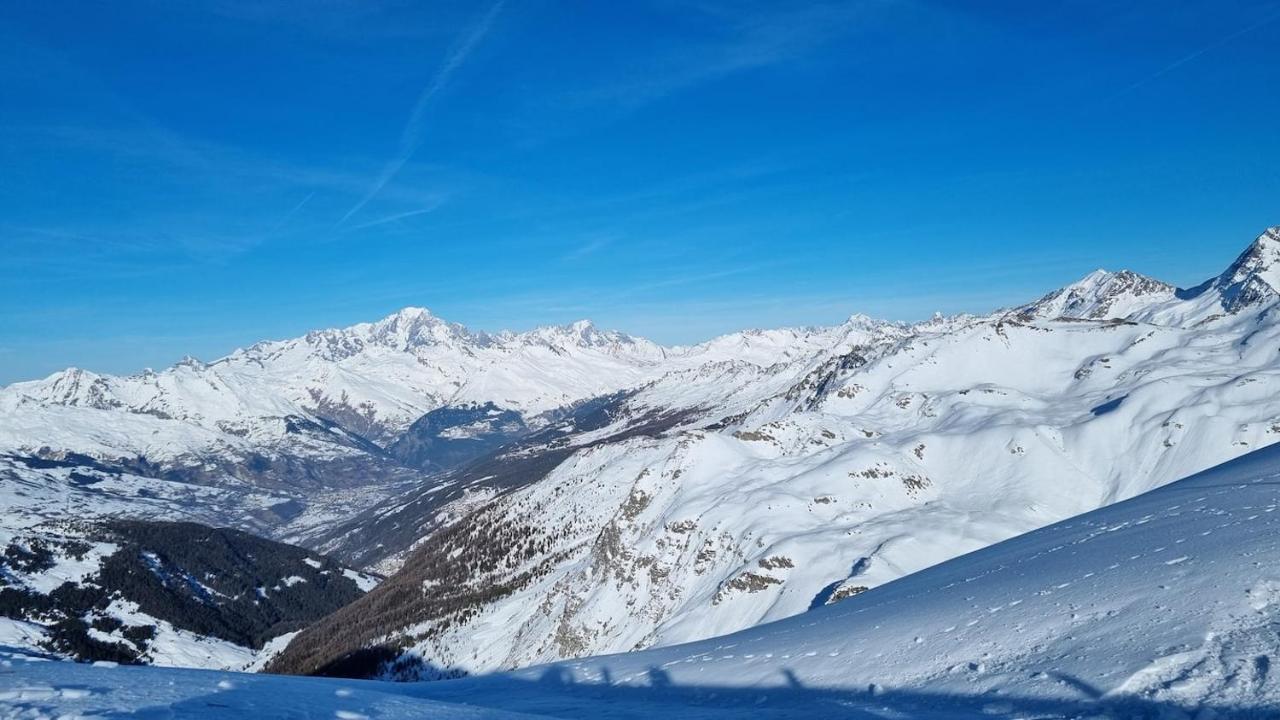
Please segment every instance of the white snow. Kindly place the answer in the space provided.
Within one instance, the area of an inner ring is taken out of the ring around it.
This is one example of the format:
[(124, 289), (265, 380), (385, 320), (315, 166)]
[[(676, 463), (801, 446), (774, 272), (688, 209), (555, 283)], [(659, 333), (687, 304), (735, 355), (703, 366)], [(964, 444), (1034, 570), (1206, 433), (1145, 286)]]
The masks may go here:
[[(581, 449), (540, 482), (500, 497), (483, 487), (438, 514), (455, 520), (492, 499), (508, 517), (557, 534), (550, 551), (557, 559), (547, 574), (412, 648), (431, 663), (478, 672), (570, 657), (687, 642), (795, 615), (827, 599), (878, 587), (918, 570), (1066, 517), (1130, 497), (1280, 439), (1280, 326), (1275, 322), (1280, 229), (1265, 232), (1231, 267), (1199, 288), (1178, 292), (1128, 273), (1099, 273), (1027, 307), (980, 317), (939, 318), (910, 326), (855, 317), (836, 327), (742, 332), (691, 347), (668, 348), (582, 324), (522, 333), (475, 333), (413, 308), (370, 324), (253, 346), (211, 364), (185, 362), (165, 371), (118, 379), (75, 370), (0, 390), (0, 448), (30, 451), (39, 447), (161, 459), (257, 451), (286, 441), (284, 415), (307, 414), (318, 396), (368, 410), (394, 428), (445, 404), (488, 401), (530, 413), (613, 390), (633, 389), (628, 411), (686, 411), (689, 419), (671, 433)], [(0, 497), (19, 519), (111, 513), (204, 513), (230, 505), (244, 519), (287, 498), (246, 487), (211, 488), (120, 476), (77, 491), (66, 469), (32, 471), (0, 456)], [(352, 492), (336, 493), (300, 523), (312, 529), (352, 511)], [(340, 455), (357, 450), (292, 437), (308, 453)], [(625, 427), (622, 419), (609, 428), (570, 438), (577, 448)], [(1168, 568), (1196, 567), (1191, 555)], [(403, 551), (378, 567), (395, 567)]]
[(257, 651), (219, 638), (204, 636), (179, 628), (141, 612), (137, 604), (130, 601), (116, 599), (111, 602), (105, 612), (129, 625), (149, 625), (155, 627), (155, 637), (151, 640), (146, 658), (147, 662), (157, 666), (214, 669), (241, 669), (252, 663), (258, 655)]
[[(93, 543), (82, 558), (64, 554), (57, 554), (54, 558), (55, 564), (50, 569), (39, 572), (24, 574), (20, 578), (23, 584), (35, 591), (46, 595), (66, 582), (76, 583), (99, 570), (102, 558), (115, 553), (118, 547), (110, 543)], [(12, 536), (5, 528), (0, 528), (0, 545), (8, 545)]]
[(1280, 569), (1280, 448), (1275, 446), (1128, 500), (983, 549), (820, 609), (727, 636), (686, 645), (572, 661), (504, 674), (440, 682), (399, 684), (34, 662), (24, 654), (7, 653), (0, 679), (0, 713), (99, 715), (147, 709), (177, 717), (337, 717), (339, 712), (378, 717), (502, 717), (485, 713), (513, 711), (560, 718), (1103, 718), (1209, 718), (1266, 717), (1280, 699), (1280, 686), (1270, 674), (1280, 651)]
[(191, 719), (239, 718), (258, 720), (269, 718), (294, 718), (301, 720), (368, 717), (383, 720), (418, 720), (425, 717), (446, 720), (514, 720), (531, 716), (407, 697), (398, 692), (401, 688), (384, 683), (303, 678), (165, 668), (118, 666), (109, 662), (95, 665), (41, 661), (37, 657), (0, 648), (0, 717), (16, 720), (129, 717)]
[[(910, 706), (967, 708), (975, 714), (997, 699), (1011, 708), (1004, 715), (1026, 714), (1039, 705), (1065, 714), (1098, 712), (1107, 702), (1141, 708), (1168, 704), (1189, 712), (1265, 707), (1280, 701), (1280, 686), (1267, 673), (1280, 652), (1280, 568), (1280, 447), (1272, 447), (1128, 501), (1059, 523), (915, 574), (832, 606), (702, 643), (557, 665), (584, 683), (608, 670), (617, 683), (643, 686), (651, 682), (650, 668), (659, 667), (673, 686), (785, 689), (790, 685), (850, 691), (856, 698), (873, 683)], [(513, 674), (534, 680), (548, 673), (542, 668)]]
[[(1096, 321), (1009, 322), (1002, 317), (946, 319), (915, 326), (850, 327), (852, 341), (765, 374), (756, 366), (717, 366), (673, 374), (642, 389), (634, 403), (652, 407), (715, 408), (665, 438), (634, 438), (578, 451), (541, 482), (497, 498), (500, 523), (528, 523), (558, 559), (551, 570), (449, 627), (423, 622), (402, 630), (417, 638), (412, 651), (435, 666), (481, 673), (566, 658), (699, 640), (795, 615), (827, 600), (857, 592), (1072, 515), (1122, 500), (1280, 440), (1280, 328), (1265, 305), (1254, 312), (1190, 328)], [(820, 394), (805, 379), (854, 347), (866, 363), (833, 375)], [(509, 576), (527, 571), (545, 558), (519, 559)], [(712, 432), (701, 424), (735, 415), (730, 426)], [(462, 517), (468, 511), (460, 505), (444, 511)]]
[(378, 585), (381, 580), (375, 576), (359, 572), (348, 568), (343, 570), (343, 575), (355, 582), (358, 588), (363, 592), (368, 592)]
[(4, 646), (20, 648), (38, 648), (48, 639), (47, 632), (43, 626), (29, 622), (6, 617), (0, 617), (0, 646)]

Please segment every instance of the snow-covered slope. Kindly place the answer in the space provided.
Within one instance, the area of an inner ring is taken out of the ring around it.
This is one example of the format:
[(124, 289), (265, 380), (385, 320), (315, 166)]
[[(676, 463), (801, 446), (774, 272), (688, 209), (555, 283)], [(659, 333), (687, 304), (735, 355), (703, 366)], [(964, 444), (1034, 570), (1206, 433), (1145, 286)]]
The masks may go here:
[(694, 644), (554, 664), (510, 673), (434, 683), (403, 684), (74, 665), (33, 661), (28, 655), (11, 653), (0, 660), (0, 711), (14, 717), (119, 715), (140, 710), (174, 718), (284, 716), (305, 718), (500, 717), (506, 710), (559, 718), (1044, 718), (1269, 718), (1280, 708), (1280, 689), (1272, 667), (1280, 653), (1280, 571), (1280, 448), (1267, 448), (1182, 481), (978, 551), (797, 617)]
[[(401, 655), (392, 672), (424, 677), (516, 667), (563, 658), (697, 640), (801, 613), (1043, 525), (1123, 499), (1280, 440), (1280, 331), (1273, 299), (1262, 298), (1212, 320), (1164, 325), (1127, 320), (1029, 317), (1023, 312), (940, 319), (912, 326), (852, 323), (826, 332), (827, 348), (768, 366), (724, 361), (674, 371), (629, 395), (627, 408), (683, 410), (679, 424), (656, 435), (625, 436), (617, 425), (556, 439), (556, 466), (542, 479), (502, 493), (474, 494), (427, 513), (439, 529), (428, 532), (387, 585), (298, 636), (273, 667), (305, 673), (365, 647)], [(423, 512), (412, 499), (385, 509), (387, 524), (412, 529)], [(1242, 258), (1264, 255), (1276, 235), (1268, 232)], [(1175, 301), (1194, 314), (1206, 307), (1202, 294)], [(551, 449), (521, 448), (522, 457)]]
[(1280, 707), (1280, 684), (1275, 681), (1273, 664), (1280, 656), (1280, 475), (1280, 448), (1271, 447), (1125, 502), (1064, 521), (915, 574), (831, 607), (700, 643), (537, 668), (502, 676), (422, 685), (411, 692), (437, 699), (583, 718), (614, 703), (653, 703), (667, 717), (699, 716), (699, 705), (731, 706), (750, 716), (909, 717), (1272, 717)]
[[(413, 309), (374, 323), (251, 347), (209, 365), (193, 362), (129, 379), (69, 374), (0, 391), (0, 439), (23, 512), (56, 519), (73, 507), (96, 513), (90, 492), (73, 480), (97, 467), (112, 512), (218, 513), (217, 521), (303, 543), (364, 567), (405, 571), (331, 621), (299, 636), (281, 658), (282, 669), (312, 670), (372, 646), (390, 646), (407, 674), (482, 670), (693, 640), (789, 616), (1067, 516), (1114, 502), (1280, 439), (1280, 326), (1275, 323), (1280, 229), (1259, 236), (1228, 269), (1195, 289), (1178, 290), (1131, 273), (1096, 275), (1030, 305), (981, 317), (940, 317), (910, 326), (855, 316), (835, 327), (742, 332), (691, 347), (669, 348), (581, 324), (522, 333), (479, 334)], [(126, 485), (137, 476), (149, 481), (132, 506)]]
[(1166, 303), (1176, 299), (1176, 287), (1130, 271), (1111, 272), (1099, 269), (1078, 281), (1051, 293), (1021, 310), (1029, 316), (1042, 319), (1070, 318), (1099, 320), (1113, 318), (1124, 318), (1157, 304)]
[(513, 720), (541, 717), (406, 697), (397, 691), (402, 687), (383, 683), (274, 676), (168, 668), (119, 666), (109, 662), (90, 665), (59, 662), (26, 653), (6, 650), (4, 636), (0, 633), (0, 716), (10, 720), (94, 719), (101, 718), (163, 718), (175, 720), (195, 720), (288, 718), (292, 720), (465, 720)]

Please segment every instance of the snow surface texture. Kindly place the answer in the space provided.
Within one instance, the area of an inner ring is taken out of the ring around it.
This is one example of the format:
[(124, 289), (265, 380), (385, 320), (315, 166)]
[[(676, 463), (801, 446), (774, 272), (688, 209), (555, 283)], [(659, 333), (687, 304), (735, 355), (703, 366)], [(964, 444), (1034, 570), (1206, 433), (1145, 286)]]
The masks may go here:
[[(457, 531), (428, 538), (388, 587), (301, 634), (285, 658), (310, 650), (312, 637), (335, 637), (379, 606), (377, 599), (419, 584), (423, 597), (458, 599), (447, 612), (426, 608), (407, 626), (380, 625), (380, 634), (409, 644), (407, 678), (506, 669), (571, 657), (624, 651), (703, 639), (783, 618), (856, 594), (969, 551), (1135, 495), (1280, 440), (1280, 334), (1273, 289), (1232, 313), (1225, 311), (1244, 265), (1266, 274), (1280, 233), (1266, 233), (1223, 275), (1189, 297), (1152, 282), (1091, 283), (1064, 305), (1056, 295), (1039, 304), (986, 317), (942, 318), (908, 327), (856, 318), (824, 335), (824, 349), (769, 366), (726, 361), (674, 372), (641, 388), (631, 401), (635, 406), (692, 409), (695, 419), (665, 436), (637, 438), (581, 449), (537, 484), (458, 510)], [(1185, 321), (1166, 325), (1094, 317), (1103, 306)], [(504, 530), (480, 563), (467, 556), (478, 544)], [(1208, 294), (1215, 293), (1218, 318), (1205, 321)]]
[(566, 662), (504, 674), (430, 683), (403, 684), (222, 674), (182, 670), (110, 668), (33, 661), (27, 654), (8, 654), (0, 667), (0, 712), (9, 717), (112, 716), (138, 710), (164, 717), (502, 717), (500, 710), (563, 718), (1267, 718), (1280, 713), (1280, 687), (1272, 668), (1280, 653), (1280, 448), (1267, 448), (1190, 478), (958, 558), (833, 605), (720, 638), (680, 646)]
[(453, 705), (403, 696), (390, 684), (353, 681), (338, 682), (321, 679), (213, 672), (185, 669), (128, 667), (105, 663), (91, 665), (60, 662), (0, 648), (0, 717), (9, 720), (88, 720), (114, 718), (214, 719), (219, 718), (322, 720), (416, 720), (427, 718), (446, 720), (514, 720), (529, 716), (488, 709)]

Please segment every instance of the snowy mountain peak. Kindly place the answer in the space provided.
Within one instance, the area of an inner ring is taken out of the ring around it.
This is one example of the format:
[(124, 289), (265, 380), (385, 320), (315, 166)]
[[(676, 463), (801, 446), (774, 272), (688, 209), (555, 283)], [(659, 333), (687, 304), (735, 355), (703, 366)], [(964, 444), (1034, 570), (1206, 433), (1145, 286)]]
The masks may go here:
[(461, 324), (449, 322), (438, 317), (425, 308), (415, 307), (408, 307), (374, 324), (372, 337), (398, 348), (405, 349), (426, 345), (465, 343), (485, 344), (488, 339), (485, 334), (473, 332)]
[(1211, 283), (1221, 297), (1222, 308), (1229, 313), (1236, 313), (1247, 307), (1257, 305), (1280, 297), (1280, 225), (1267, 229), (1238, 257), (1226, 271)]
[(620, 333), (600, 331), (591, 320), (583, 319), (569, 324), (561, 325), (542, 326), (522, 335), (516, 335), (517, 338), (523, 337), (551, 343), (568, 342), (576, 345), (591, 346), (609, 343), (610, 338), (631, 340), (631, 338)]
[(1175, 299), (1176, 288), (1170, 284), (1127, 270), (1113, 272), (1098, 268), (1078, 281), (1046, 295), (1035, 302), (1020, 309), (1021, 314), (1043, 319), (1055, 319), (1060, 318), (1097, 320), (1127, 317), (1151, 305)]
[(474, 332), (459, 324), (445, 321), (422, 307), (407, 307), (380, 320), (370, 323), (363, 323), (344, 328), (311, 331), (302, 339), (327, 360), (341, 360), (360, 353), (370, 346), (378, 346), (405, 352), (430, 346), (488, 345), (492, 340), (487, 334)]
[(542, 326), (525, 333), (504, 335), (500, 337), (510, 346), (532, 345), (551, 348), (559, 352), (567, 350), (588, 350), (611, 356), (626, 356), (641, 359), (659, 359), (667, 353), (661, 346), (648, 340), (617, 331), (600, 329), (592, 321), (584, 319), (565, 325)]
[(1110, 272), (1098, 269), (1076, 282), (1017, 309), (1018, 314), (1027, 319), (1051, 320), (1056, 319), (1094, 320), (1122, 319), (1166, 326), (1189, 326), (1238, 315), (1248, 309), (1258, 309), (1271, 306), (1280, 296), (1280, 225), (1266, 230), (1221, 274), (1189, 289), (1177, 289), (1166, 283), (1129, 271)]
[(417, 306), (408, 306), (387, 317), (385, 320), (395, 320), (416, 321), (425, 318), (435, 318), (433, 314), (428, 308)]
[(659, 347), (649, 341), (612, 330), (602, 330), (589, 320), (580, 320), (569, 324), (544, 326), (520, 333), (503, 330), (493, 334), (470, 329), (463, 325), (444, 320), (427, 309), (418, 307), (407, 307), (376, 322), (359, 324), (347, 328), (315, 331), (304, 337), (307, 343), (321, 350), (328, 359), (339, 360), (360, 352), (367, 346), (373, 345), (411, 353), (430, 347), (478, 349), (500, 345), (508, 347), (541, 346), (563, 350), (571, 348), (592, 349), (644, 348), (646, 356), (649, 350), (660, 351)]
[(887, 321), (874, 318), (862, 313), (854, 313), (847, 318), (843, 324), (845, 327), (866, 330), (871, 330), (892, 324)]
[(11, 387), (19, 390), (19, 394), (26, 394), (44, 399), (71, 404), (90, 404), (82, 401), (95, 397), (104, 383), (104, 377), (91, 371), (75, 367), (69, 367), (40, 380), (16, 384)]

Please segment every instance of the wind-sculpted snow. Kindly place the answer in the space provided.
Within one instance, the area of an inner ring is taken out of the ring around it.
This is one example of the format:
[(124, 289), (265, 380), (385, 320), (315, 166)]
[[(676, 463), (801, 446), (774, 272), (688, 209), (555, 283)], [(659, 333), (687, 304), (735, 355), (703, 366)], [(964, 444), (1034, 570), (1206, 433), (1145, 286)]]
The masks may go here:
[[(788, 619), (705, 641), (651, 650), (568, 661), (508, 673), (429, 683), (394, 683), (52, 663), (11, 651), (0, 656), (0, 714), (11, 717), (152, 715), (179, 718), (308, 718), (511, 717), (510, 712), (557, 718), (814, 718), (1039, 719), (1096, 718), (1270, 718), (1280, 711), (1280, 687), (1273, 667), (1280, 654), (1280, 570), (1280, 448), (1267, 448), (1190, 478), (1009, 540)], [(776, 559), (764, 571), (786, 566)]]

